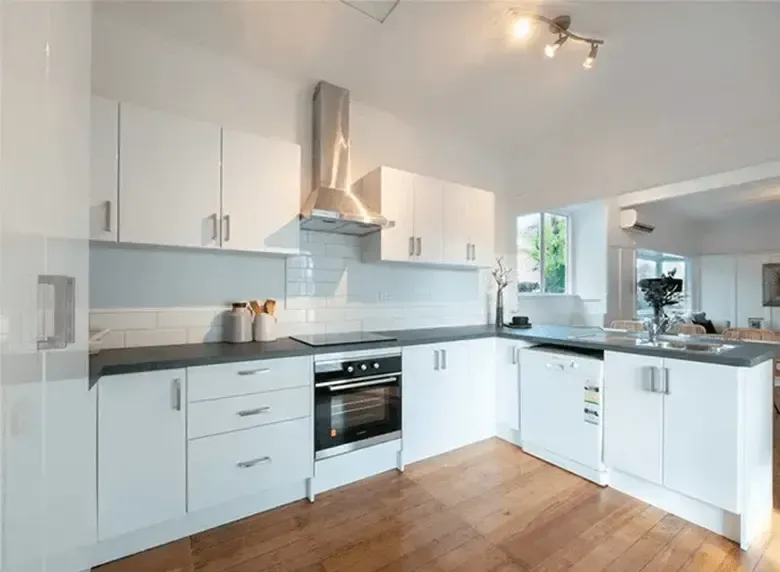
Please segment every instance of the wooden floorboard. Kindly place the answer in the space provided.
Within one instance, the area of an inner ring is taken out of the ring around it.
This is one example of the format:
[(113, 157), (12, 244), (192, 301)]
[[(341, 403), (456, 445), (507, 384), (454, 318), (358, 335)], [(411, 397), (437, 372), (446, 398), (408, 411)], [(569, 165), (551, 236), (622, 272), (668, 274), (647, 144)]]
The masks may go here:
[(300, 501), (96, 568), (100, 572), (555, 572), (565, 570), (594, 572), (780, 572), (780, 423), (775, 431), (775, 515), (772, 533), (749, 552), (741, 552), (736, 544), (656, 508), (608, 488), (604, 489), (545, 463), (496, 438), (409, 466), (403, 474), (389, 472), (318, 496), (315, 503)]

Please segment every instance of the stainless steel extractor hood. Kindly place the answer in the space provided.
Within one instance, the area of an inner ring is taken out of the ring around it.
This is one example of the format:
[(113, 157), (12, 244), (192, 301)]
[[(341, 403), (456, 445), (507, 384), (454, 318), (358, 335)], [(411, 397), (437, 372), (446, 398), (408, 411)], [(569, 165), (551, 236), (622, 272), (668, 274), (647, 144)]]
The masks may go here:
[(364, 236), (394, 226), (393, 222), (379, 214), (373, 205), (367, 204), (364, 198), (350, 188), (349, 91), (321, 80), (316, 86), (313, 99), (313, 167), (312, 174), (313, 190), (304, 203), (300, 213), (301, 229)]

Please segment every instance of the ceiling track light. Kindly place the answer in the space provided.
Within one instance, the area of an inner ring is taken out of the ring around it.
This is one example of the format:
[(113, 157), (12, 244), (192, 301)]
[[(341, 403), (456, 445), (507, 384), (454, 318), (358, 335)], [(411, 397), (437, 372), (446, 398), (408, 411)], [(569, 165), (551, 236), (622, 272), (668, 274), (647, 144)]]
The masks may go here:
[[(598, 51), (599, 46), (604, 45), (604, 40), (582, 36), (569, 30), (571, 23), (571, 17), (567, 15), (562, 15), (552, 19), (546, 17), (535, 13), (513, 13), (515, 19), (514, 30), (517, 37), (517, 30), (530, 30), (530, 20), (534, 20), (542, 22), (548, 25), (551, 33), (556, 34), (558, 37), (556, 41), (545, 46), (545, 55), (550, 58), (554, 57), (559, 49), (567, 40), (590, 45), (590, 51), (587, 57), (583, 63), (584, 68), (589, 69), (593, 67)], [(526, 22), (526, 25), (519, 25), (519, 22)]]

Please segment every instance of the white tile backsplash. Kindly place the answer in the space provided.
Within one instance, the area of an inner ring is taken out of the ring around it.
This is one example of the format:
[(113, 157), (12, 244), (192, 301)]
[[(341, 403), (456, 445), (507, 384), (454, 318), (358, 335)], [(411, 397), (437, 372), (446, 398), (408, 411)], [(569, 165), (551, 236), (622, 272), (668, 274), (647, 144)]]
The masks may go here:
[[(287, 258), (284, 267), (286, 294), (277, 306), (277, 333), (280, 337), (298, 334), (339, 333), (344, 331), (406, 329), (486, 323), (487, 292), (484, 272), (397, 264), (364, 264), (360, 262), (360, 243), (357, 237), (303, 231), (301, 238), (301, 255)], [(138, 346), (217, 342), (222, 340), (224, 315), (229, 310), (225, 305), (207, 307), (129, 308), (92, 309), (90, 319), (91, 328), (111, 328), (105, 347), (134, 347)]]

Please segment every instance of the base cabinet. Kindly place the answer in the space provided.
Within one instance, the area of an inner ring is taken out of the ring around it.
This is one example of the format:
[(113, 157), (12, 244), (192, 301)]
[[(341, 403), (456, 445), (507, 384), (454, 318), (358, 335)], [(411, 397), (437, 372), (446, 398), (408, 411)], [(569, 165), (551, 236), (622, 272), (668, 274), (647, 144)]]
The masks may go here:
[(495, 347), (493, 339), (467, 341), (408, 347), (403, 349), (403, 454), (405, 463), (415, 462), (493, 436), (495, 432)]
[(519, 365), (521, 344), (512, 340), (496, 339), (496, 402), (497, 424), (500, 432), (504, 429), (515, 431), (520, 431), (520, 378)]
[(98, 535), (100, 541), (184, 516), (186, 512), (186, 468), (185, 457), (186, 429), (184, 403), (185, 370), (167, 370), (156, 372), (109, 376), (101, 379), (98, 385)]

